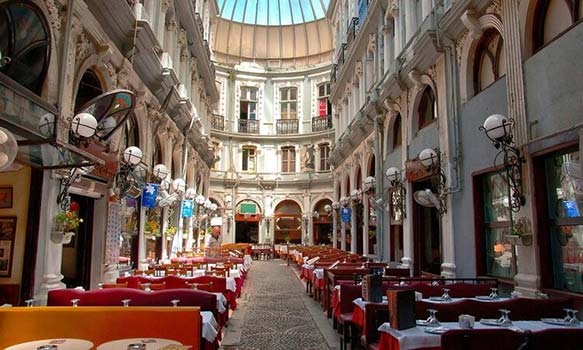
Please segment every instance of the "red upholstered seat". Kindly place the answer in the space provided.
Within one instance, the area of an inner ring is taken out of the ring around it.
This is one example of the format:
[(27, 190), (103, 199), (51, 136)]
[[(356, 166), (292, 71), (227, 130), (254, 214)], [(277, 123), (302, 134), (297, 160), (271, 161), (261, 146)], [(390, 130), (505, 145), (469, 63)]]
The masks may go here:
[(519, 333), (506, 329), (474, 329), (470, 330), (460, 329), (448, 331), (441, 336), (441, 346), (442, 350), (515, 350), (519, 349), (521, 345), (529, 341), (528, 334)]
[(566, 350), (579, 350), (583, 348), (583, 329), (578, 329), (555, 328), (532, 333), (532, 337), (531, 348), (528, 349), (537, 350), (555, 349)]

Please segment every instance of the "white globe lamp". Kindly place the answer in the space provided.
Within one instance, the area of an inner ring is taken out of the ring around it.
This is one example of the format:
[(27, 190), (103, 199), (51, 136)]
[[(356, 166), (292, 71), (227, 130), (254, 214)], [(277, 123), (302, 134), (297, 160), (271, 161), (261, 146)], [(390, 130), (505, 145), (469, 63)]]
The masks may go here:
[(138, 147), (134, 146), (129, 146), (131, 147), (126, 148), (123, 153), (123, 159), (125, 163), (132, 165), (136, 165), (140, 163), (142, 159), (143, 155), (143, 154), (142, 150)]
[(429, 148), (422, 150), (419, 155), (419, 159), (424, 167), (429, 168), (436, 164), (437, 162), (437, 155), (436, 151), (430, 148)]
[(71, 128), (74, 133), (82, 137), (87, 138), (92, 137), (95, 133), (97, 126), (97, 121), (94, 116), (88, 113), (81, 113), (76, 115), (73, 119), (71, 123)]

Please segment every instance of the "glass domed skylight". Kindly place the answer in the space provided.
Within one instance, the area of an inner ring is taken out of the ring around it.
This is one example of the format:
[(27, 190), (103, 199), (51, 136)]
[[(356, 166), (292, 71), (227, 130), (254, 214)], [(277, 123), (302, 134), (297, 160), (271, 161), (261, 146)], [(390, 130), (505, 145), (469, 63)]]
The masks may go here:
[(330, 2), (330, 0), (217, 0), (220, 17), (236, 22), (254, 25), (267, 25), (271, 26), (292, 25), (315, 21), (324, 18)]

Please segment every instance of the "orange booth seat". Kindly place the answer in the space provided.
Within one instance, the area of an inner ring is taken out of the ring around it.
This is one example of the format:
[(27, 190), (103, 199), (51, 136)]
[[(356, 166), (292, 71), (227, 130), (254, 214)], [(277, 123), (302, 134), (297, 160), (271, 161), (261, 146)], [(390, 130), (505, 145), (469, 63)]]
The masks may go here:
[(59, 338), (77, 338), (91, 341), (95, 347), (113, 340), (131, 338), (160, 338), (171, 339), (193, 347), (190, 349), (200, 349), (201, 339), (201, 316), (199, 307), (25, 307), (14, 307), (10, 308), (0, 308), (0, 349), (17, 344), (37, 340)]

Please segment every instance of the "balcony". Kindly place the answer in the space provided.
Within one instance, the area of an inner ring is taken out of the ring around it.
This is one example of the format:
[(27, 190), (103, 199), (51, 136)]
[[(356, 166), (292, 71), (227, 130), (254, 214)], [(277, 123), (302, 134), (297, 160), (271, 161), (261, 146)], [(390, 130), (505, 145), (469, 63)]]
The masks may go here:
[(279, 134), (297, 134), (299, 130), (299, 120), (297, 119), (279, 119), (278, 121), (277, 119), (276, 129), (276, 133)]
[(312, 117), (312, 132), (317, 132), (332, 129), (333, 125), (332, 124), (332, 118), (331, 114), (326, 116)]
[(259, 132), (259, 120), (255, 120), (239, 119), (238, 122), (238, 132), (242, 133), (253, 134), (258, 134)]
[(358, 28), (359, 23), (359, 19), (357, 17), (353, 17), (348, 28), (347, 35), (347, 44), (349, 47), (354, 40), (358, 32), (359, 26)]
[(347, 43), (342, 43), (338, 54), (337, 61), (337, 74), (340, 74), (341, 71), (346, 59), (347, 51)]
[(224, 120), (224, 116), (215, 114), (213, 114), (211, 122), (211, 125), (212, 129), (223, 131), (224, 131), (224, 125), (225, 127)]
[(338, 65), (333, 63), (331, 71), (331, 75), (330, 79), (332, 85), (333, 84), (336, 82), (338, 73)]

